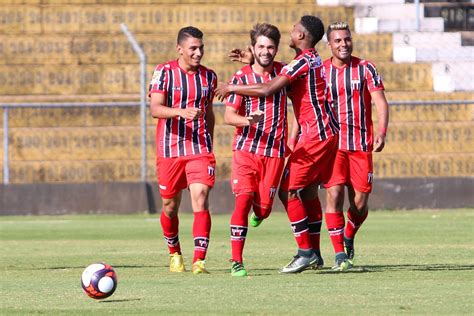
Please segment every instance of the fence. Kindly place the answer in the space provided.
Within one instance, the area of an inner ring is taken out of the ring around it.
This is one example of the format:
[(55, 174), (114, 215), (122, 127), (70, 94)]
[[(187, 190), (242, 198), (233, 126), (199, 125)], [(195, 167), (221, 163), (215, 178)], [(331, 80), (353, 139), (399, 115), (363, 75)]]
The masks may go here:
[[(152, 127), (154, 123), (148, 114), (148, 121), (141, 120), (140, 102), (96, 102), (92, 103), (21, 103), (0, 105), (3, 111), (3, 184), (11, 183), (11, 164), (14, 163), (14, 183), (83, 182), (105, 182), (142, 181), (155, 178), (153, 165), (147, 163), (154, 160), (154, 140)], [(474, 176), (474, 127), (473, 123), (474, 101), (390, 101), (391, 117), (386, 149), (381, 153), (377, 153), (374, 163), (376, 174), (383, 178), (396, 178), (453, 177)], [(223, 105), (215, 106), (216, 124), (214, 141), (220, 179), (228, 179), (232, 152), (231, 143), (235, 128), (223, 124)], [(70, 169), (79, 170), (79, 176), (68, 175)], [(59, 167), (64, 175), (58, 177), (53, 169)]]

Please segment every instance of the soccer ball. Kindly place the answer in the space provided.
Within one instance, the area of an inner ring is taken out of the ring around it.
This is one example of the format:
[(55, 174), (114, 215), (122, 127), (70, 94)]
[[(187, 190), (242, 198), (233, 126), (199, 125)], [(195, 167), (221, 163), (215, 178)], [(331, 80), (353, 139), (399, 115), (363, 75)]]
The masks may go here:
[(113, 268), (109, 265), (105, 263), (95, 263), (90, 265), (84, 270), (82, 274), (81, 281), (82, 287), (88, 296), (94, 299), (103, 299), (108, 297), (112, 295), (116, 289), (117, 283), (117, 279), (116, 274)]

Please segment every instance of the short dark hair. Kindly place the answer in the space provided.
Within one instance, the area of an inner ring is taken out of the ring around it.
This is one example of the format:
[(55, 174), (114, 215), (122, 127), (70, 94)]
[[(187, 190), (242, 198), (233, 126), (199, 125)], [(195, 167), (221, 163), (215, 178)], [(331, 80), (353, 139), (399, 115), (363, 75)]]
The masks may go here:
[(183, 42), (186, 38), (191, 37), (201, 39), (203, 38), (203, 33), (197, 28), (192, 26), (188, 26), (180, 29), (180, 30), (177, 37), (177, 43), (179, 44)]
[(270, 38), (275, 44), (277, 48), (278, 46), (280, 41), (281, 35), (279, 29), (275, 26), (271, 24), (265, 23), (257, 23), (252, 29), (250, 32), (251, 45), (254, 46), (256, 43), (258, 37), (260, 36), (264, 36)]
[(326, 37), (328, 42), (329, 40), (330, 34), (332, 31), (341, 30), (347, 30), (350, 34), (351, 32), (348, 23), (344, 22), (334, 22), (329, 25), (327, 30), (326, 33)]
[(324, 26), (323, 22), (319, 18), (315, 16), (306, 15), (301, 17), (300, 22), (304, 28), (308, 31), (311, 37), (311, 46), (315, 46), (322, 38), (324, 34)]

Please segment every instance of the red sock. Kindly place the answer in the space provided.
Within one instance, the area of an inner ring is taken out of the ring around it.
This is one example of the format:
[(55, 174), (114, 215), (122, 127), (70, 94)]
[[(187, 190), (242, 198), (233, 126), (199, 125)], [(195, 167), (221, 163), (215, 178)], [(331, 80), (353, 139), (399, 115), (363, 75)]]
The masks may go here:
[(181, 254), (178, 232), (179, 232), (179, 219), (177, 215), (173, 218), (169, 218), (162, 210), (160, 218), (160, 222), (162, 227), (164, 237), (168, 247), (170, 254), (177, 253)]
[(246, 236), (248, 228), (248, 215), (252, 206), (253, 196), (249, 194), (241, 194), (236, 196), (235, 201), (235, 206), (234, 211), (231, 217), (230, 224), (231, 241), (232, 251), (232, 260), (234, 261), (243, 262), (243, 249), (245, 244)]
[(303, 200), (304, 207), (308, 215), (308, 220), (309, 232), (312, 248), (318, 253), (320, 253), (320, 235), (322, 220), (322, 211), (321, 204), (319, 198), (311, 200)]
[(286, 209), (288, 217), (291, 223), (293, 233), (299, 248), (305, 250), (312, 249), (311, 240), (310, 240), (308, 224), (308, 219), (303, 203), (299, 199), (295, 198), (288, 201)]
[(339, 211), (335, 213), (326, 213), (326, 224), (333, 247), (336, 254), (344, 251), (343, 238), (344, 227), (345, 221), (343, 211)]
[(210, 214), (208, 210), (204, 210), (199, 212), (194, 212), (193, 232), (194, 242), (194, 255), (193, 264), (197, 260), (204, 260), (206, 256), (208, 246), (211, 227), (211, 219)]
[(347, 211), (348, 222), (345, 229), (344, 236), (348, 239), (354, 239), (355, 236), (358, 230), (367, 217), (368, 215), (368, 211), (367, 211), (362, 215), (360, 215), (350, 209)]

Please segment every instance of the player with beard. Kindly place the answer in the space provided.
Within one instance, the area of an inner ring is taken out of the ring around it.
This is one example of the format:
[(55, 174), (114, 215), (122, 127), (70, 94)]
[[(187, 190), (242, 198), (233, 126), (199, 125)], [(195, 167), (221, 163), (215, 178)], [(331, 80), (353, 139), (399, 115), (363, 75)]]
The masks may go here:
[(194, 256), (192, 270), (194, 274), (208, 273), (204, 263), (208, 246), (211, 226), (208, 198), (215, 181), (215, 158), (213, 153), (212, 142), (215, 121), (212, 107), (217, 78), (215, 72), (201, 65), (201, 60), (204, 54), (203, 33), (197, 28), (190, 26), (181, 29), (178, 34), (177, 43), (178, 59), (156, 66), (150, 86), (150, 110), (153, 117), (158, 119), (156, 133), (157, 155), (157, 175), (163, 208), (160, 219), (161, 224), (170, 255), (170, 272), (184, 272), (185, 268), (179, 240), (179, 224), (178, 213), (183, 189), (188, 188), (191, 196), (191, 202), (194, 215), (193, 231), (194, 241)]
[[(296, 52), (296, 58), (283, 68), (279, 75), (269, 82), (249, 85), (219, 85), (215, 94), (221, 98), (230, 93), (236, 93), (242, 95), (266, 97), (271, 95), (290, 85), (290, 93), (296, 118), (301, 128), (300, 138), (288, 160), (280, 187), (279, 196), (286, 210), (298, 248), (297, 255), (284, 267), (279, 272), (284, 273), (296, 273), (319, 265), (320, 261), (317, 251), (319, 247), (319, 233), (321, 226), (321, 209), (316, 189), (319, 184), (327, 182), (336, 155), (338, 142), (336, 121), (333, 116), (332, 110), (326, 100), (325, 94), (327, 85), (321, 59), (314, 46), (324, 36), (324, 27), (322, 21), (314, 16), (304, 16), (295, 24), (290, 36), (290, 45)], [(313, 238), (316, 234), (318, 246), (313, 247)]]
[[(256, 227), (266, 218), (270, 215), (273, 203), (281, 177), (284, 165), (287, 129), (286, 110), (286, 89), (281, 89), (274, 94), (264, 97), (252, 97), (231, 93), (226, 100), (225, 123), (237, 127), (233, 143), (233, 157), (231, 183), (235, 199), (235, 207), (230, 222), (230, 227), (232, 251), (232, 259), (231, 276), (247, 276), (247, 272), (243, 264), (243, 251), (249, 223), (248, 215), (252, 207), (253, 211), (250, 220), (250, 225)], [(269, 23), (256, 24), (250, 32), (251, 48), (255, 63), (244, 67), (233, 75), (231, 83), (237, 85), (244, 85), (268, 82), (278, 76), (283, 66), (280, 62), (274, 62), (281, 36), (278, 28)]]
[[(352, 55), (353, 43), (348, 23), (338, 22), (330, 25), (327, 30), (328, 45), (333, 55), (324, 62), (326, 77), (329, 85), (328, 98), (335, 110), (340, 129), (339, 138), (339, 146), (331, 178), (325, 185), (327, 191), (326, 206), (326, 225), (336, 254), (334, 270), (343, 271), (352, 268), (354, 261), (354, 239), (358, 230), (367, 217), (368, 213), (368, 199), (372, 188), (373, 174), (372, 151), (379, 152), (383, 150), (389, 117), (388, 103), (385, 97), (383, 83), (373, 63), (359, 58)], [(348, 189), (349, 207), (347, 213), (348, 221), (346, 227), (343, 210), (345, 185)], [(372, 118), (372, 99), (377, 109), (378, 123), (378, 130), (374, 134)]]

